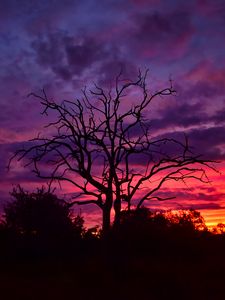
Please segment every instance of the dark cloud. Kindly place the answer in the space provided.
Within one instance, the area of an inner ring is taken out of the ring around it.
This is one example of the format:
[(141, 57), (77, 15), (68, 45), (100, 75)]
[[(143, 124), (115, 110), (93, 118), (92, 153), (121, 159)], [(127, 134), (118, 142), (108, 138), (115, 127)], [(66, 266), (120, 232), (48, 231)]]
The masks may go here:
[(36, 56), (37, 61), (40, 65), (47, 66), (54, 66), (62, 61), (63, 57), (63, 52), (62, 50), (64, 45), (62, 43), (62, 38), (60, 33), (57, 33), (53, 34), (49, 34), (45, 36), (42, 36), (33, 41), (31, 45), (34, 49), (36, 51), (37, 57)]
[(165, 130), (170, 127), (174, 127), (178, 126), (187, 127), (195, 125), (200, 125), (203, 123), (207, 122), (208, 118), (208, 115), (204, 112), (204, 108), (203, 104), (199, 102), (194, 104), (190, 103), (191, 104), (187, 103), (183, 102), (183, 103), (175, 105), (171, 105), (165, 109), (160, 111), (158, 117), (149, 121), (150, 126), (151, 124), (152, 130), (157, 129), (163, 129)]
[(50, 33), (46, 35), (40, 37), (32, 42), (32, 46), (35, 52), (37, 61), (41, 66), (50, 68), (53, 72), (61, 78), (65, 80), (71, 79), (74, 75), (79, 76), (86, 70), (92, 67), (93, 64), (102, 61), (109, 56), (109, 53), (105, 46), (95, 39), (87, 36), (81, 37), (74, 37), (70, 36), (66, 33), (60, 32)]
[[(169, 140), (165, 143), (161, 143), (151, 147), (151, 149), (153, 152), (153, 156), (156, 160), (162, 155), (168, 155), (172, 157), (183, 153), (183, 147), (179, 143), (180, 143), (185, 144), (185, 135), (188, 139), (188, 143), (190, 148), (194, 156), (198, 154), (203, 155), (205, 159), (220, 160), (225, 160), (225, 153), (224, 149), (225, 143), (225, 126), (214, 126), (210, 127), (204, 126), (197, 126), (193, 129), (186, 130), (182, 131), (178, 130), (172, 131), (171, 130), (169, 125), (177, 126), (183, 123), (178, 123), (179, 119), (175, 120), (171, 119), (173, 121), (169, 122), (162, 120), (162, 125), (160, 122), (156, 124), (156, 129), (160, 128), (165, 129), (163, 134), (156, 135), (152, 138), (152, 142), (166, 138)], [(144, 164), (147, 160), (147, 155), (140, 155), (140, 163)], [(137, 127), (133, 134), (135, 136), (141, 135), (141, 130), (140, 131)], [(193, 125), (194, 122), (188, 122), (188, 125)], [(158, 151), (162, 154), (155, 153), (154, 155), (154, 150)], [(175, 143), (169, 139), (174, 139), (177, 143)], [(152, 133), (154, 133), (154, 127), (152, 127)], [(135, 161), (135, 156), (131, 159)]]
[(31, 169), (29, 167), (21, 170), (19, 172), (15, 167), (15, 166), (17, 159), (13, 160), (11, 164), (9, 170), (8, 168), (10, 160), (14, 154), (17, 150), (22, 149), (23, 145), (24, 146), (28, 144), (24, 142), (13, 142), (15, 143), (11, 143), (1, 144), (0, 151), (1, 160), (0, 161), (0, 181), (1, 183), (5, 183), (10, 180), (11, 182), (16, 183), (20, 183), (24, 181), (33, 181), (35, 176), (31, 173)]
[(225, 121), (225, 107), (221, 108), (220, 110), (216, 111), (216, 112), (211, 118), (211, 120), (217, 124), (224, 123)]
[(137, 16), (136, 19), (138, 25), (138, 29), (137, 36), (142, 40), (146, 40), (147, 42), (151, 39), (156, 40), (164, 38), (168, 39), (172, 38), (177, 38), (190, 28), (190, 15), (186, 12), (174, 12), (170, 14), (164, 14), (157, 12), (151, 14), (146, 14)]
[(188, 135), (191, 143), (193, 143), (197, 149), (207, 149), (212, 148), (218, 146), (224, 145), (225, 141), (225, 127), (221, 126), (216, 127), (215, 125), (214, 127), (204, 128), (199, 128), (193, 129), (188, 132)]
[(207, 81), (203, 79), (202, 79), (191, 85), (187, 88), (184, 86), (178, 86), (178, 88), (179, 98), (186, 101), (197, 98), (197, 99), (202, 98), (206, 98), (210, 99), (223, 95), (225, 91), (224, 82), (216, 81)]
[(75, 44), (69, 39), (67, 43), (65, 43), (65, 48), (68, 65), (71, 69), (71, 71), (78, 75), (82, 74), (82, 72), (86, 69), (91, 67), (93, 63), (104, 60), (107, 55), (107, 52), (103, 45), (91, 38), (87, 38), (80, 43), (82, 44)]
[(209, 0), (197, 0), (197, 7), (200, 13), (201, 13), (205, 16), (211, 18), (216, 18), (220, 17), (223, 19), (225, 15), (224, 10), (225, 12), (225, 5), (224, 0), (211, 1)]
[(203, 204), (197, 203), (192, 204), (190, 203), (189, 205), (185, 204), (184, 209), (193, 209), (198, 211), (199, 210), (216, 210), (224, 208), (219, 204), (212, 202), (209, 203), (201, 203)]
[[(200, 134), (203, 140), (208, 141), (207, 134), (215, 138), (219, 135), (220, 143), (223, 142), (224, 127), (223, 124), (225, 121), (225, 109), (223, 106), (221, 109), (214, 112), (210, 113), (206, 111), (207, 107), (203, 101), (195, 103), (190, 103), (184, 102), (172, 104), (163, 109), (158, 110), (158, 117), (156, 118), (146, 115), (146, 119), (152, 131), (160, 129), (167, 131), (170, 128), (183, 127), (185, 132), (190, 126), (197, 126), (201, 129), (196, 130), (194, 129), (189, 132), (190, 135), (194, 134)], [(205, 127), (201, 128), (201, 127), (205, 125)], [(213, 134), (217, 134), (214, 136)]]
[(205, 192), (193, 191), (191, 189), (177, 189), (179, 190), (165, 188), (161, 191), (157, 193), (157, 196), (164, 198), (171, 197), (176, 197), (177, 201), (182, 203), (188, 203), (184, 201), (190, 201), (190, 206), (194, 204), (195, 205), (202, 204), (203, 200), (206, 207), (208, 206), (208, 201), (214, 203), (215, 205), (219, 205), (220, 201), (224, 199), (225, 193), (220, 192), (216, 190), (212, 192), (208, 192), (206, 186)]
[(64, 46), (61, 33), (56, 33), (52, 34), (47, 34), (46, 36), (42, 36), (34, 40), (31, 45), (34, 50), (35, 50), (36, 60), (38, 64), (45, 68), (48, 68), (54, 72), (55, 74), (60, 75), (60, 77), (64, 79), (68, 79), (71, 78), (70, 70), (68, 69), (67, 68), (67, 64), (64, 57), (65, 55), (64, 50)]
[(130, 37), (130, 41), (132, 45), (136, 52), (140, 54), (144, 57), (159, 57), (164, 60), (173, 59), (174, 55), (178, 56), (182, 53), (187, 50), (186, 47), (190, 39), (193, 32), (193, 27), (192, 27), (190, 14), (186, 11), (175, 10), (169, 13), (156, 11), (154, 13), (150, 12), (151, 13), (146, 12), (139, 14), (134, 14), (134, 27), (131, 32)]
[(9, 146), (7, 145), (1, 145), (0, 150), (0, 154), (1, 158), (0, 163), (0, 180), (3, 180), (6, 174), (8, 161), (9, 159)]
[(193, 197), (188, 198), (185, 194), (185, 198), (180, 198), (178, 197), (179, 193), (173, 192), (169, 192), (165, 194), (160, 196), (169, 197), (176, 197), (176, 199), (172, 200), (160, 201), (154, 200), (145, 202), (144, 205), (148, 207), (153, 211), (176, 209), (184, 209), (205, 210), (217, 210), (225, 208), (220, 204), (220, 200), (219, 200), (215, 202), (212, 196), (212, 201), (208, 200), (208, 201), (201, 200), (200, 198), (198, 199), (193, 200)]
[[(188, 138), (191, 151), (196, 154), (202, 154), (205, 158), (209, 159), (218, 160), (225, 159), (225, 152), (223, 151), (225, 142), (225, 127), (221, 126), (216, 126), (212, 127), (200, 127), (186, 131), (186, 134)], [(160, 137), (166, 136), (173, 138), (179, 141), (184, 141), (184, 133), (180, 132), (169, 132)], [(168, 151), (174, 151), (172, 150), (168, 149)]]
[(116, 57), (113, 57), (101, 63), (98, 70), (98, 83), (101, 85), (111, 87), (113, 82), (114, 84), (116, 77), (120, 74), (118, 73), (122, 72), (121, 80), (124, 79), (131, 79), (136, 78), (138, 70), (136, 65), (129, 61), (124, 58), (122, 58), (119, 52), (115, 50), (114, 52)]
[(195, 188), (192, 189), (195, 190), (197, 189), (203, 191), (206, 193), (213, 193), (217, 191), (217, 189), (215, 187), (211, 186), (210, 187), (206, 186), (199, 186)]

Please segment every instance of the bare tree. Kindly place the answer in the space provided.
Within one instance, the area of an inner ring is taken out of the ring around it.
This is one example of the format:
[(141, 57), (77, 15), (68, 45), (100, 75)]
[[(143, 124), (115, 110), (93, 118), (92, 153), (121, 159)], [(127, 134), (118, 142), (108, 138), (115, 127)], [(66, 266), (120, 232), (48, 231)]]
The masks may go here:
[[(150, 135), (149, 120), (146, 119), (146, 112), (149, 108), (153, 100), (159, 97), (166, 97), (176, 94), (171, 81), (168, 87), (152, 93), (147, 89), (146, 82), (147, 71), (143, 75), (140, 71), (135, 81), (121, 80), (121, 74), (115, 79), (115, 88), (109, 91), (97, 85), (92, 90), (82, 89), (82, 97), (73, 101), (64, 100), (60, 105), (48, 97), (43, 89), (42, 95), (30, 94), (38, 99), (43, 107), (43, 114), (53, 113), (54, 121), (47, 125), (49, 133), (47, 137), (40, 135), (31, 140), (30, 146), (16, 152), (14, 156), (19, 160), (28, 159), (25, 165), (32, 165), (36, 176), (52, 181), (67, 182), (73, 185), (76, 191), (80, 190), (79, 199), (71, 199), (70, 205), (79, 204), (77, 205), (95, 204), (102, 210), (103, 220), (103, 231), (107, 232), (110, 227), (110, 216), (113, 207), (115, 214), (114, 224), (120, 224), (121, 203), (126, 202), (129, 210), (134, 203), (138, 209), (144, 201), (154, 199), (161, 200), (170, 199), (161, 197), (157, 193), (167, 180), (184, 181), (192, 178), (208, 183), (205, 168), (212, 168), (209, 160), (204, 160), (198, 155), (194, 155), (190, 150), (187, 137), (183, 143), (175, 139), (166, 137), (156, 138)], [(137, 95), (134, 104), (130, 100), (128, 105), (123, 105), (135, 89)], [(145, 157), (145, 164), (138, 168), (138, 159)], [(172, 153), (165, 150), (172, 146), (176, 146), (176, 152)]]

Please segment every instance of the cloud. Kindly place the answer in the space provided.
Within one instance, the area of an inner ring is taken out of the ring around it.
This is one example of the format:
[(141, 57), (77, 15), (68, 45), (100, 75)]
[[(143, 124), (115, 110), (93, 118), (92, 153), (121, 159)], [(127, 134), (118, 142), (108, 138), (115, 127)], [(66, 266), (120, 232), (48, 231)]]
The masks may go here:
[(187, 100), (194, 99), (205, 98), (210, 100), (213, 98), (224, 95), (225, 89), (224, 84), (223, 82), (215, 81), (212, 80), (209, 82), (202, 77), (203, 79), (193, 84), (190, 84), (187, 88), (179, 86), (179, 96), (184, 102), (184, 100), (189, 101)]
[(208, 121), (208, 115), (204, 112), (204, 108), (203, 104), (199, 102), (195, 103), (188, 103), (184, 102), (176, 105), (172, 105), (168, 106), (164, 109), (158, 112), (159, 116), (149, 121), (150, 126), (152, 127), (152, 132), (156, 129), (163, 129), (165, 130), (172, 127), (182, 127), (186, 128), (190, 126), (196, 125), (200, 125)]
[(74, 76), (79, 76), (83, 74), (83, 72), (91, 68), (93, 64), (101, 62), (108, 58), (110, 55), (108, 50), (106, 46), (95, 39), (91, 37), (87, 36), (79, 37), (74, 37), (62, 32), (57, 32), (53, 33), (49, 33), (34, 40), (31, 45), (35, 52), (36, 59), (37, 63), (43, 67), (48, 68), (54, 72), (59, 78), (66, 80), (70, 80)]
[(216, 111), (216, 112), (211, 118), (212, 122), (213, 121), (217, 124), (224, 123), (225, 121), (225, 107), (221, 108), (221, 109)]
[(190, 143), (193, 144), (196, 149), (207, 151), (211, 151), (211, 149), (215, 149), (215, 147), (219, 146), (224, 145), (225, 141), (224, 139), (225, 135), (225, 127), (221, 126), (213, 126), (215, 127), (205, 128), (199, 128), (193, 129), (188, 132), (189, 140), (190, 138)]
[(218, 16), (223, 17), (224, 17), (224, 14), (225, 4), (223, 0), (212, 1), (208, 0), (197, 0), (197, 8), (200, 13), (206, 17), (213, 18), (218, 18)]
[[(224, 139), (225, 135), (225, 126), (220, 126), (206, 127), (198, 127), (188, 130), (186, 130), (186, 134), (188, 138), (189, 147), (193, 153), (197, 154), (201, 154), (205, 159), (220, 160), (225, 159), (224, 145), (225, 143)], [(173, 138), (179, 141), (184, 142), (184, 133), (180, 131), (169, 131), (161, 136), (156, 137), (156, 139), (164, 137)], [(173, 149), (167, 148), (168, 153), (173, 152)]]
[(220, 62), (220, 65), (215, 64), (212, 60), (202, 60), (197, 63), (186, 73), (185, 78), (190, 82), (195, 83), (204, 82), (205, 84), (219, 86), (224, 85), (225, 81), (225, 76), (224, 78), (225, 72), (223, 67), (222, 67), (224, 62)]
[(95, 40), (87, 37), (87, 38), (83, 40), (80, 44), (75, 44), (73, 40), (69, 39), (65, 39), (65, 48), (68, 65), (71, 69), (71, 72), (73, 72), (78, 75), (82, 74), (83, 71), (88, 68), (92, 66), (93, 63), (103, 60), (107, 56), (107, 52), (105, 48), (104, 50), (104, 45), (101, 44)]
[(99, 85), (107, 86), (108, 88), (114, 84), (112, 83), (115, 83), (116, 76), (117, 77), (121, 71), (122, 73), (121, 79), (129, 79), (136, 78), (138, 70), (137, 71), (137, 66), (131, 62), (127, 60), (122, 58), (118, 52), (115, 57), (110, 58), (107, 60), (102, 62), (99, 67), (98, 70), (98, 81)]
[[(190, 149), (194, 155), (203, 155), (204, 159), (219, 160), (225, 160), (225, 149), (224, 151), (225, 141), (224, 139), (225, 135), (225, 127), (223, 126), (216, 125), (208, 127), (207, 125), (200, 125), (204, 118), (202, 119), (184, 117), (184, 120), (181, 120), (181, 118), (173, 119), (173, 113), (170, 119), (170, 117), (161, 120), (153, 119), (152, 122), (153, 126), (150, 129), (150, 137), (152, 133), (153, 135), (150, 141), (154, 142), (165, 138), (169, 141), (165, 143), (161, 143), (151, 147), (153, 158), (157, 161), (160, 154), (158, 152), (154, 153), (154, 150), (159, 151), (163, 154), (168, 155), (172, 157), (183, 153), (183, 148), (177, 143), (170, 141), (171, 138), (178, 142), (185, 144), (185, 135), (188, 139), (188, 144)], [(132, 162), (138, 161), (141, 164), (145, 164), (147, 161), (147, 155), (141, 154), (138, 158), (134, 156), (130, 158)], [(141, 134), (141, 130), (137, 128), (132, 132), (133, 136), (138, 136)], [(181, 129), (177, 128), (173, 128), (181, 125), (186, 126), (197, 125), (193, 127)], [(162, 130), (157, 132), (158, 129), (162, 129)]]
[[(162, 202), (158, 202), (158, 205), (167, 206), (173, 205), (175, 204), (177, 208), (190, 209), (218, 209), (222, 208), (221, 201), (224, 199), (225, 193), (224, 193), (217, 189), (212, 190), (206, 186), (199, 189), (195, 188), (195, 189), (191, 188), (185, 189), (186, 188), (180, 189), (174, 189), (164, 188), (156, 194), (163, 198), (172, 197), (176, 197), (175, 201), (173, 200), (167, 200)], [(205, 192), (201, 192), (202, 189)], [(148, 205), (151, 205), (150, 201)]]
[(193, 27), (191, 23), (190, 13), (180, 10), (174, 10), (168, 13), (155, 11), (154, 13), (150, 12), (150, 13), (143, 12), (139, 14), (134, 15), (134, 27), (130, 35), (131, 43), (135, 50), (136, 54), (141, 54), (142, 57), (148, 58), (159, 58), (165, 60), (170, 60), (174, 58), (175, 55), (177, 58), (184, 55), (187, 50), (189, 43), (193, 33)]
[(156, 130), (160, 129), (167, 132), (172, 128), (183, 128), (184, 133), (191, 128), (189, 127), (200, 127), (199, 132), (201, 132), (201, 127), (204, 126), (209, 127), (213, 130), (220, 132), (224, 132), (223, 127), (225, 120), (225, 107), (221, 107), (220, 109), (215, 108), (211, 113), (207, 111), (207, 107), (203, 101), (199, 102), (193, 103), (182, 102), (174, 104), (169, 105), (162, 109), (159, 109), (157, 113), (157, 117), (153, 116), (149, 116), (146, 113), (147, 124), (150, 125), (151, 130), (152, 134)]

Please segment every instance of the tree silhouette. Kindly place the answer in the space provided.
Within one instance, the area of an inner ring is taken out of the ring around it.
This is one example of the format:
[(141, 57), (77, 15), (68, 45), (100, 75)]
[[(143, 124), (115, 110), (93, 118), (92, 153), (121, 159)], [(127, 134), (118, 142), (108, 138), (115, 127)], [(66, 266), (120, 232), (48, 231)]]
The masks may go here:
[(225, 232), (225, 224), (223, 223), (218, 223), (217, 225), (212, 228), (212, 232), (215, 234), (224, 234)]
[[(151, 212), (147, 207), (143, 207), (138, 209), (128, 211), (126, 210), (121, 211), (121, 225), (119, 231), (122, 229), (124, 236), (129, 236), (132, 238), (147, 234), (148, 235), (152, 233), (167, 232), (179, 232), (182, 234), (189, 232), (192, 233), (202, 231), (207, 231), (207, 227), (205, 223), (204, 219), (198, 211), (192, 209), (188, 210), (167, 211), (163, 212)], [(116, 229), (116, 233), (119, 234), (118, 232)]]
[(12, 194), (13, 200), (4, 207), (5, 227), (17, 235), (27, 237), (29, 238), (34, 237), (46, 240), (65, 240), (70, 237), (81, 237), (83, 226), (82, 218), (78, 216), (73, 221), (70, 217), (70, 210), (66, 204), (55, 195), (49, 191), (46, 191), (43, 187), (32, 193), (27, 192), (19, 186), (14, 188)]
[(191, 231), (206, 231), (207, 229), (207, 225), (206, 227), (204, 219), (202, 216), (198, 211), (191, 209), (187, 210), (185, 210), (169, 211), (165, 213), (165, 216), (173, 227), (180, 228), (183, 232), (184, 230)]
[[(82, 97), (73, 101), (65, 100), (60, 104), (47, 97), (45, 91), (40, 95), (32, 93), (31, 95), (38, 99), (43, 107), (43, 114), (48, 116), (51, 112), (50, 121), (47, 126), (49, 134), (47, 136), (39, 135), (30, 141), (30, 146), (16, 152), (12, 159), (16, 157), (19, 161), (26, 158), (26, 165), (32, 165), (34, 173), (39, 177), (52, 181), (66, 182), (72, 184), (79, 200), (73, 198), (69, 205), (95, 204), (102, 210), (103, 218), (103, 231), (107, 232), (110, 227), (110, 216), (113, 207), (115, 214), (114, 224), (120, 224), (121, 203), (127, 204), (129, 210), (134, 203), (139, 209), (145, 201), (154, 199), (161, 200), (172, 199), (160, 197), (157, 193), (166, 181), (185, 181), (189, 179), (196, 179), (202, 182), (208, 182), (205, 170), (209, 165), (210, 161), (205, 160), (191, 152), (186, 136), (183, 143), (173, 138), (165, 137), (156, 138), (150, 135), (150, 123), (146, 115), (154, 99), (174, 95), (175, 91), (171, 80), (168, 87), (152, 92), (147, 89), (146, 80), (147, 72), (143, 73), (139, 72), (136, 80), (122, 80), (122, 74), (118, 75), (115, 81), (115, 88), (107, 90), (97, 85), (92, 90), (82, 89)], [(138, 161), (144, 159), (145, 163), (138, 167)]]

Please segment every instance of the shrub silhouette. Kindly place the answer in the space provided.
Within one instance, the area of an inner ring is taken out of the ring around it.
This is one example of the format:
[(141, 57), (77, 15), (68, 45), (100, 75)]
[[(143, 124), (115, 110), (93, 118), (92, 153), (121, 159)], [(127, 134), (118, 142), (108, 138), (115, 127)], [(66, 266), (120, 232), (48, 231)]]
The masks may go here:
[(223, 234), (224, 236), (225, 230), (225, 224), (221, 223), (218, 223), (217, 225), (212, 228), (212, 232), (215, 234)]
[(123, 239), (138, 240), (142, 240), (146, 243), (146, 239), (152, 239), (172, 236), (174, 238), (180, 238), (188, 235), (189, 236), (194, 235), (202, 231), (208, 231), (203, 218), (200, 213), (194, 210), (183, 210), (173, 211), (159, 212), (153, 213), (147, 208), (144, 207), (136, 210), (122, 211), (121, 216), (121, 223), (119, 228), (114, 227), (114, 236), (117, 236)]
[(180, 230), (183, 232), (181, 233), (187, 232), (191, 233), (192, 232), (207, 231), (207, 227), (205, 224), (204, 218), (201, 216), (200, 212), (199, 212), (195, 210), (191, 209), (189, 210), (188, 210), (169, 211), (165, 213), (165, 216), (169, 222), (169, 226), (173, 229)]
[(68, 206), (54, 194), (48, 191), (43, 188), (39, 189), (32, 193), (27, 192), (19, 186), (20, 187), (15, 188), (11, 194), (13, 201), (8, 203), (4, 208), (5, 228), (17, 237), (29, 240), (41, 242), (46, 246), (46, 245), (58, 243), (63, 241), (66, 242), (74, 239), (81, 238), (83, 230), (83, 221), (82, 217), (78, 216), (72, 220), (70, 210)]

